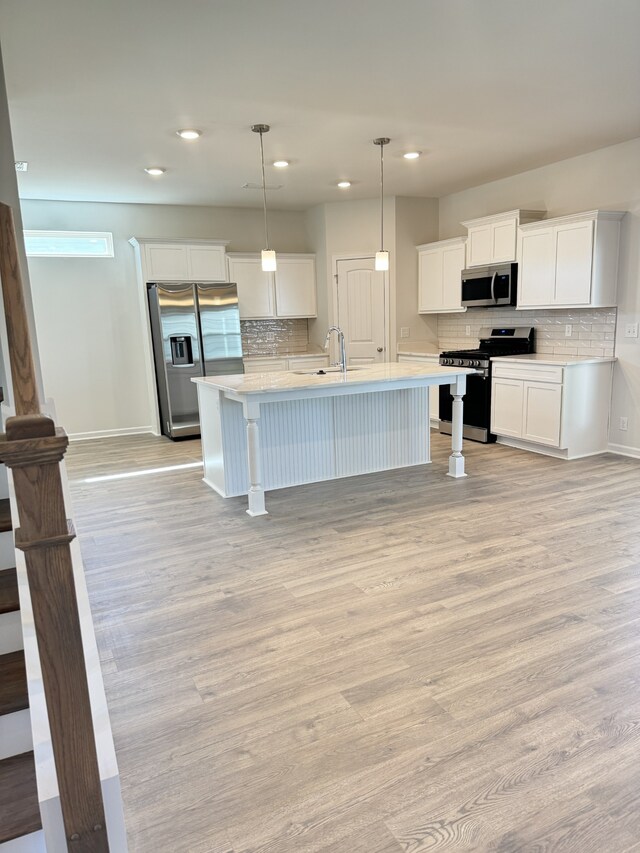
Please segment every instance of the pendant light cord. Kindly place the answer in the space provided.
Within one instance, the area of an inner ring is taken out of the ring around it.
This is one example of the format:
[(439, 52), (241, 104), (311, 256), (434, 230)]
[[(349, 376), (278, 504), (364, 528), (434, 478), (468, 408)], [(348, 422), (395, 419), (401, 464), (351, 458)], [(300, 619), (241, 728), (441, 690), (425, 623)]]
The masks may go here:
[(267, 211), (266, 189), (265, 176), (265, 167), (263, 145), (263, 132), (259, 131), (260, 141), (261, 160), (262, 178), (263, 202), (265, 238), (266, 245), (265, 248), (269, 250), (269, 238), (268, 234)]
[(381, 237), (380, 250), (384, 252), (384, 241), (383, 237), (384, 231), (383, 198), (384, 184), (383, 155), (384, 146), (382, 143), (380, 146), (380, 175), (381, 197)]

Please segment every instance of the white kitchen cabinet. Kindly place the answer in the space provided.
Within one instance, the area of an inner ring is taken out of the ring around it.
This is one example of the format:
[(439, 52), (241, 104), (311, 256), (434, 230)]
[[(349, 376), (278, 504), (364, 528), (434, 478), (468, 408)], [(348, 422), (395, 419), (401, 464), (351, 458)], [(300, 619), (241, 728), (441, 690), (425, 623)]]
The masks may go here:
[(242, 319), (263, 319), (275, 317), (275, 299), (272, 273), (262, 271), (260, 259), (255, 257), (235, 256), (229, 255), (227, 259), (229, 281), (237, 283), (240, 317)]
[(535, 308), (607, 307), (616, 305), (620, 221), (625, 213), (609, 211), (591, 211), (520, 226), (518, 240), (519, 279), (517, 309)]
[(419, 267), (418, 282), (419, 295), (418, 308), (419, 313), (449, 313), (467, 311), (461, 304), (461, 273), (465, 266), (465, 252), (466, 238), (453, 238), (453, 239), (417, 246)]
[[(425, 354), (416, 355), (399, 353), (397, 357), (397, 361), (403, 363), (427, 364), (439, 366), (439, 354)], [(440, 386), (431, 386), (429, 389), (429, 408), (431, 425), (437, 428), (439, 421), (439, 390)]]
[(228, 271), (228, 280), (238, 284), (240, 319), (294, 318), (305, 318), (317, 316), (316, 294), (315, 255), (277, 254), (277, 271), (269, 273), (262, 271), (260, 256), (255, 254), (243, 254), (231, 253), (227, 255)]
[(545, 211), (514, 210), (494, 215), (466, 221), (461, 223), (468, 231), (467, 254), (467, 267), (483, 266), (492, 264), (514, 262), (516, 258), (517, 240), (517, 229), (520, 224), (541, 219), (544, 215)]
[(565, 359), (556, 364), (523, 359), (518, 361), (513, 357), (493, 358), (491, 413), (491, 429), (501, 443), (569, 459), (606, 451), (608, 440), (608, 419), (613, 359)]
[(317, 316), (315, 260), (315, 256), (287, 256), (279, 255), (277, 259), (277, 269), (274, 274), (275, 292), (276, 316), (284, 318), (305, 318)]
[(213, 241), (193, 242), (139, 240), (143, 261), (144, 277), (145, 281), (226, 281), (225, 247), (227, 242)]
[(304, 353), (294, 356), (252, 357), (244, 359), (245, 373), (275, 372), (324, 368), (329, 366), (329, 356), (320, 354), (305, 355)]

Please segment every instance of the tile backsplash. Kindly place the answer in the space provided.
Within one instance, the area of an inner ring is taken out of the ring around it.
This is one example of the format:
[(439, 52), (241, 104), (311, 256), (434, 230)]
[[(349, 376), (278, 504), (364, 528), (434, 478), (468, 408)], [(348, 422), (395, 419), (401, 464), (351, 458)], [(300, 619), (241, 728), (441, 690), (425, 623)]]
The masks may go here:
[[(481, 328), (500, 326), (535, 326), (535, 352), (555, 355), (614, 356), (615, 332), (617, 310), (613, 308), (592, 309), (519, 310), (504, 308), (475, 308), (459, 314), (438, 314), (438, 329), (439, 347), (441, 351), (474, 347), (478, 345)], [(571, 336), (567, 337), (564, 330), (567, 325), (571, 325)], [(470, 334), (465, 334), (468, 325)]]
[(304, 319), (266, 319), (264, 320), (247, 320), (241, 321), (241, 331), (243, 351), (245, 356), (273, 355), (302, 352), (306, 352), (309, 344), (308, 333), (308, 321)]

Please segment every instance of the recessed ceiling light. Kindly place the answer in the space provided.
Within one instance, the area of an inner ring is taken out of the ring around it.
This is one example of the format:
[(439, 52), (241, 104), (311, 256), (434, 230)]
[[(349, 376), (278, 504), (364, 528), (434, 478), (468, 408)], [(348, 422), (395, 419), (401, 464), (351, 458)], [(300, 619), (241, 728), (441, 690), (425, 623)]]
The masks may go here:
[(410, 151), (412, 152), (408, 152), (403, 155), (405, 159), (411, 160), (419, 158), (421, 152), (415, 151)]
[(198, 138), (202, 135), (202, 131), (195, 129), (182, 129), (177, 131), (176, 130), (177, 135), (186, 140), (194, 140)]
[(342, 181), (339, 181), (337, 185), (338, 187), (343, 189), (348, 188), (351, 186), (351, 182), (346, 180)]
[(162, 167), (148, 167), (143, 170), (150, 175), (155, 176), (159, 176), (165, 173), (166, 169)]
[(284, 168), (288, 167), (289, 163), (288, 161), (284, 160), (278, 160), (273, 162), (273, 166), (277, 168)]

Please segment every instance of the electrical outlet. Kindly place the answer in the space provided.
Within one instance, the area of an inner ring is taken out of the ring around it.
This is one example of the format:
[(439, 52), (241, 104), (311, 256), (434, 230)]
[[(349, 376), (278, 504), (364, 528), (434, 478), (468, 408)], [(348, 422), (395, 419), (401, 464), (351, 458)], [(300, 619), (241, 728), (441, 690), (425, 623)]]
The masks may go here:
[(572, 325), (570, 324), (566, 324), (565, 327), (565, 337), (571, 337), (572, 335)]
[(401, 327), (400, 332), (400, 337), (403, 338), (409, 338), (410, 334), (410, 328), (408, 327)]
[(628, 418), (626, 417), (620, 417), (619, 420), (619, 427), (620, 431), (627, 431), (628, 429)]
[(465, 328), (465, 334), (466, 336), (470, 336), (471, 334), (471, 329), (470, 325), (466, 325)]
[(625, 326), (625, 330), (624, 334), (625, 338), (638, 338), (638, 323), (637, 322), (633, 323), (627, 323)]

